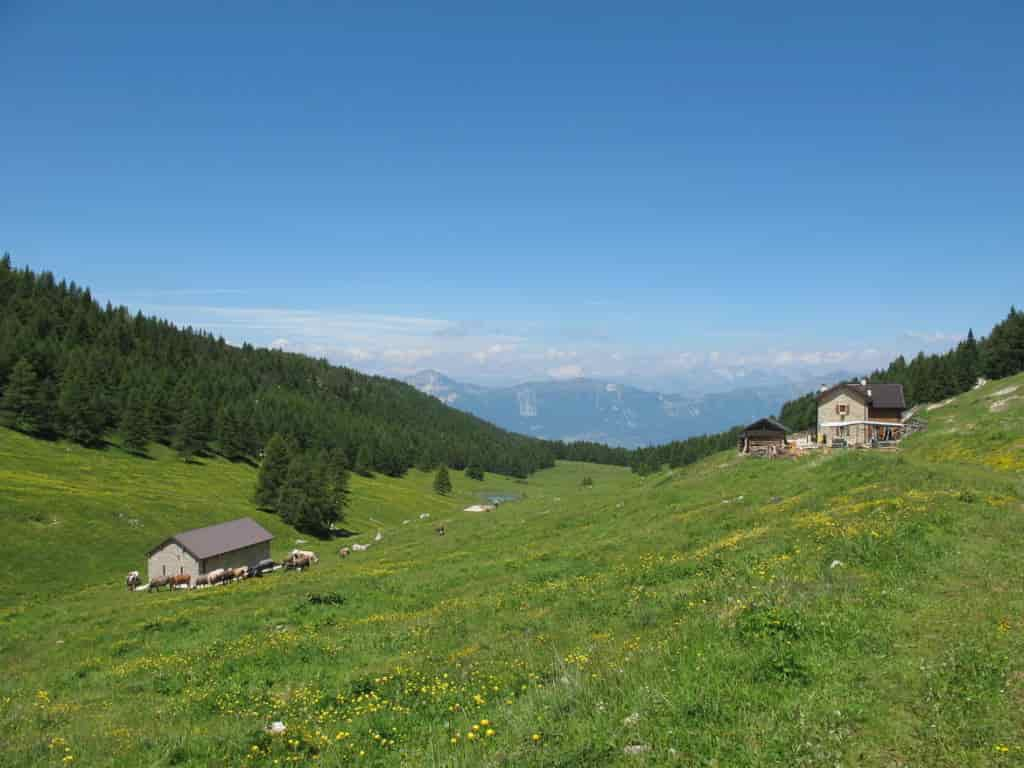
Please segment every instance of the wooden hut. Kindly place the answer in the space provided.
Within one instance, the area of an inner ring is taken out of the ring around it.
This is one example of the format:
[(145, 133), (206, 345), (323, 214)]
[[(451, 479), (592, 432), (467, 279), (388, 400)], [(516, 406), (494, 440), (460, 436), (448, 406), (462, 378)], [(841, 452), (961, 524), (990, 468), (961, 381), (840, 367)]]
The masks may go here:
[(786, 436), (789, 430), (777, 420), (769, 417), (759, 420), (746, 427), (740, 434), (738, 449), (740, 453), (745, 455), (770, 456), (778, 455), (786, 451)]

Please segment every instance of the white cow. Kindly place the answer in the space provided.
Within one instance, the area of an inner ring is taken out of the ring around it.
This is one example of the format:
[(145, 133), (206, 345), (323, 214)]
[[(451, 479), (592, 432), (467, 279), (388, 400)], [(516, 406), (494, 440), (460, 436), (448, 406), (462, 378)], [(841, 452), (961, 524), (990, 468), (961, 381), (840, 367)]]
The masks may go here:
[(382, 534), (380, 530), (379, 529), (374, 538), (374, 541), (377, 542), (381, 541), (383, 538)]
[(317, 563), (320, 561), (314, 552), (305, 550), (293, 549), (290, 554), (290, 558), (295, 559), (295, 558), (308, 557), (313, 563)]
[(428, 513), (421, 513), (418, 518), (422, 520), (430, 518), (430, 514)]
[(363, 544), (355, 543), (351, 545), (352, 552), (360, 552), (368, 550), (370, 548), (370, 544)]

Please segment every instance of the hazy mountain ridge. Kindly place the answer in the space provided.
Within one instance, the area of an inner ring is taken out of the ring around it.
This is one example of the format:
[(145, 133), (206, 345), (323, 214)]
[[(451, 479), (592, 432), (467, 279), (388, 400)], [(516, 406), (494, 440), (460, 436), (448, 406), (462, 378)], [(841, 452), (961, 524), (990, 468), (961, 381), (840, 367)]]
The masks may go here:
[(784, 402), (813, 388), (812, 381), (778, 380), (774, 383), (694, 396), (654, 392), (619, 383), (582, 378), (578, 379), (530, 382), (506, 387), (486, 387), (459, 382), (437, 371), (427, 369), (407, 378), (406, 382), (452, 406), (471, 413), (506, 429), (546, 439), (589, 440), (626, 447), (663, 443), (705, 433), (718, 432), (777, 412)]

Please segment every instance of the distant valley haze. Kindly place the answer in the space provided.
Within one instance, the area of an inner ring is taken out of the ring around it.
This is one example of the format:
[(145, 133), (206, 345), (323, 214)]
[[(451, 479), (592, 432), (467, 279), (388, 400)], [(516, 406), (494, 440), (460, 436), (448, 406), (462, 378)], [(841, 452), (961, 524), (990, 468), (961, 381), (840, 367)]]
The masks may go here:
[[(780, 378), (756, 377), (747, 388), (708, 393), (698, 396), (652, 392), (624, 384), (583, 378), (528, 382), (508, 387), (486, 387), (458, 382), (437, 371), (427, 370), (406, 378), (406, 382), (452, 406), (471, 413), (506, 429), (540, 438), (572, 441), (583, 440), (630, 448), (665, 443), (696, 435), (716, 433), (778, 412), (783, 403), (814, 388), (813, 379), (790, 381)], [(829, 382), (849, 378), (849, 373), (837, 371), (820, 378)]]

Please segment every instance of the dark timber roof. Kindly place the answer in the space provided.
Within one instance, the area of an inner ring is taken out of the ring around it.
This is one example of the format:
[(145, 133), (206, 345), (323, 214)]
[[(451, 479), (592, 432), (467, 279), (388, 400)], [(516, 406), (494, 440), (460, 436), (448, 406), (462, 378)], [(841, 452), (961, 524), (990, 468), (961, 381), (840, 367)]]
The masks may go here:
[(818, 402), (823, 402), (829, 399), (840, 390), (844, 389), (855, 394), (868, 405), (875, 408), (892, 409), (902, 409), (906, 408), (902, 384), (897, 383), (877, 382), (870, 382), (865, 386), (859, 383), (844, 383), (834, 386), (819, 394), (817, 398)]
[(147, 554), (151, 555), (172, 541), (177, 543), (196, 558), (200, 560), (272, 540), (274, 536), (253, 520), (247, 517), (211, 526), (189, 530), (175, 535), (167, 539)]
[(791, 430), (776, 419), (769, 417), (765, 417), (751, 424), (744, 429), (744, 433), (755, 431), (780, 431), (786, 434)]

